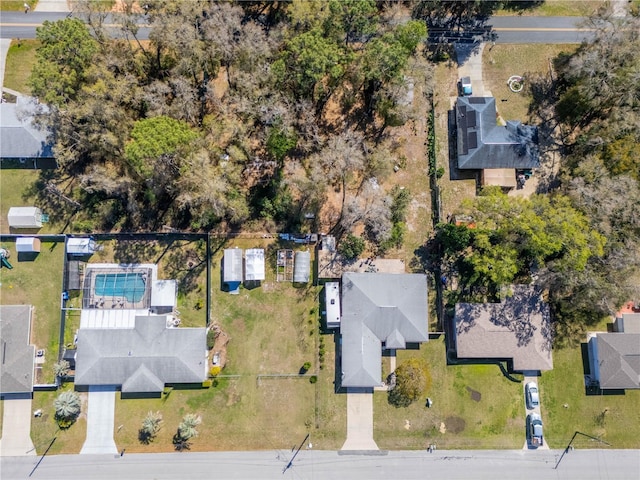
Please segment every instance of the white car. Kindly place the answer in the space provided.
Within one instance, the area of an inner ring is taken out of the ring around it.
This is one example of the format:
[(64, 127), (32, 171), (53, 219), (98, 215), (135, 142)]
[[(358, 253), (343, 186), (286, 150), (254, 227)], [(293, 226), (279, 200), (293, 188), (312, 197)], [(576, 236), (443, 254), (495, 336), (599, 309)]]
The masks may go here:
[(539, 393), (537, 385), (535, 382), (530, 382), (525, 385), (526, 404), (528, 409), (533, 409), (539, 405)]

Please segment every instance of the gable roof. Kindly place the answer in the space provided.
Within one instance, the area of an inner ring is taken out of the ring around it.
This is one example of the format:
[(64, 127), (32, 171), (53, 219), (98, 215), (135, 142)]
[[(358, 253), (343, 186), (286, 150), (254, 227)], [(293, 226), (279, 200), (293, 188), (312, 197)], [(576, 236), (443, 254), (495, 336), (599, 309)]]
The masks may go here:
[(30, 344), (31, 312), (31, 305), (8, 306), (0, 306), (0, 394), (33, 392), (33, 381), (35, 353), (35, 347)]
[(607, 389), (625, 389), (640, 388), (640, 333), (599, 333), (596, 335), (598, 356), (599, 380), (600, 388)]
[(342, 336), (342, 385), (346, 387), (373, 387), (381, 384), (381, 354), (383, 341), (386, 348), (398, 349), (405, 348), (407, 343), (428, 341), (427, 320), (428, 316), (426, 276), (421, 274), (400, 274), (344, 273), (342, 279), (342, 315), (340, 328)]
[(457, 97), (455, 109), (456, 118), (458, 169), (477, 169), (516, 168), (521, 169), (536, 168), (540, 167), (537, 132), (537, 127), (524, 125), (517, 121), (507, 121), (506, 126), (497, 126), (496, 121), (496, 106), (494, 97)]
[(167, 328), (167, 316), (136, 316), (134, 328), (81, 328), (78, 333), (78, 342), (75, 383), (79, 385), (121, 385), (123, 393), (148, 392), (161, 392), (165, 384), (184, 383), (198, 383), (206, 380), (206, 328)]
[(542, 371), (552, 369), (552, 333), (549, 306), (542, 300), (540, 292), (534, 287), (526, 285), (512, 285), (513, 294), (499, 303), (459, 303), (455, 305), (456, 349), (458, 358), (476, 358), (511, 359), (515, 371), (535, 370)]
[(33, 120), (38, 111), (47, 108), (32, 97), (26, 97), (18, 96), (16, 103), (0, 103), (0, 158), (53, 158), (53, 143), (51, 139), (51, 132), (43, 127), (34, 124)]

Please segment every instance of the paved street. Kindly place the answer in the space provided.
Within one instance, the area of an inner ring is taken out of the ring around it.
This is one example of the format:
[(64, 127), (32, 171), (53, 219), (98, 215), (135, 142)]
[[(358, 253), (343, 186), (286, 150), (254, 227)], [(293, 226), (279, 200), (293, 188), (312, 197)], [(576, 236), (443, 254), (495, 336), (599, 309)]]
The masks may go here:
[[(136, 479), (184, 479), (188, 478), (257, 479), (263, 480), (288, 478), (295, 479), (396, 479), (400, 480), (427, 479), (468, 480), (493, 480), (501, 478), (524, 480), (546, 480), (637, 479), (640, 471), (640, 450), (574, 450), (566, 455), (557, 470), (554, 469), (561, 451), (439, 451), (432, 453), (421, 451), (408, 451), (390, 452), (386, 455), (341, 455), (337, 452), (301, 450), (289, 469), (284, 470), (293, 453), (272, 451), (250, 452), (191, 453), (103, 455), (50, 456), (44, 458), (31, 477), (35, 479), (93, 480)], [(35, 467), (39, 458), (29, 457), (0, 458), (2, 479), (25, 479)]]

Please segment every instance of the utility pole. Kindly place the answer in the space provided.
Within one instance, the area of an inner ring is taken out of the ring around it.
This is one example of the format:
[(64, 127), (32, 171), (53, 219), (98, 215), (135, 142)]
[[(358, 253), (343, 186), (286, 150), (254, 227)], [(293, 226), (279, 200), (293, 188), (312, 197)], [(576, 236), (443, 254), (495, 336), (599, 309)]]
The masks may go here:
[(305, 438), (301, 443), (289, 462), (288, 463), (283, 470), (283, 474), (291, 467), (295, 458), (298, 454), (301, 449), (305, 444), (309, 438), (310, 434), (307, 434)]
[(612, 445), (600, 439), (578, 431), (575, 431), (575, 432), (566, 448), (565, 449), (562, 454), (558, 461), (554, 467), (554, 469), (557, 469), (559, 465), (566, 453), (567, 453), (572, 449), (572, 445), (571, 445), (576, 436), (579, 434), (591, 439), (597, 441), (610, 447), (612, 446)]

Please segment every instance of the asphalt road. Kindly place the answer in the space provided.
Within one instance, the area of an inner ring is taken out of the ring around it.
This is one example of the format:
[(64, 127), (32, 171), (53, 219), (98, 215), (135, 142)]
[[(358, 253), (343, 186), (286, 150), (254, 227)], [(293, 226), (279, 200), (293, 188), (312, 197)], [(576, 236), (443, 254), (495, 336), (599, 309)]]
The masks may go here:
[[(579, 23), (583, 21), (583, 17), (540, 17), (512, 16), (508, 17), (498, 16), (490, 19), (486, 24), (491, 25), (497, 35), (495, 43), (579, 43), (590, 35), (590, 32), (579, 28)], [(46, 20), (54, 21), (64, 18), (69, 14), (61, 13), (35, 12), (27, 14), (20, 12), (0, 12), (0, 38), (35, 38), (36, 28)], [(144, 39), (148, 38), (148, 28), (142, 27), (139, 32), (139, 38)], [(450, 32), (442, 32), (432, 29), (431, 35), (440, 33), (446, 37), (452, 38)], [(117, 28), (108, 17), (105, 24), (113, 26), (114, 32)], [(473, 31), (467, 37), (473, 37)]]
[(566, 455), (555, 470), (561, 451), (437, 451), (430, 453), (423, 451), (405, 451), (389, 452), (385, 455), (340, 455), (336, 452), (302, 450), (288, 468), (293, 453), (279, 451), (151, 454), (89, 455), (46, 456), (37, 466), (42, 457), (3, 457), (0, 462), (3, 480), (31, 478), (35, 479), (92, 480), (190, 479), (211, 478), (234, 479), (337, 479), (362, 480), (395, 478), (406, 480), (420, 479), (481, 480), (504, 478), (523, 480), (544, 480), (637, 479), (640, 474), (640, 450), (574, 450)]

